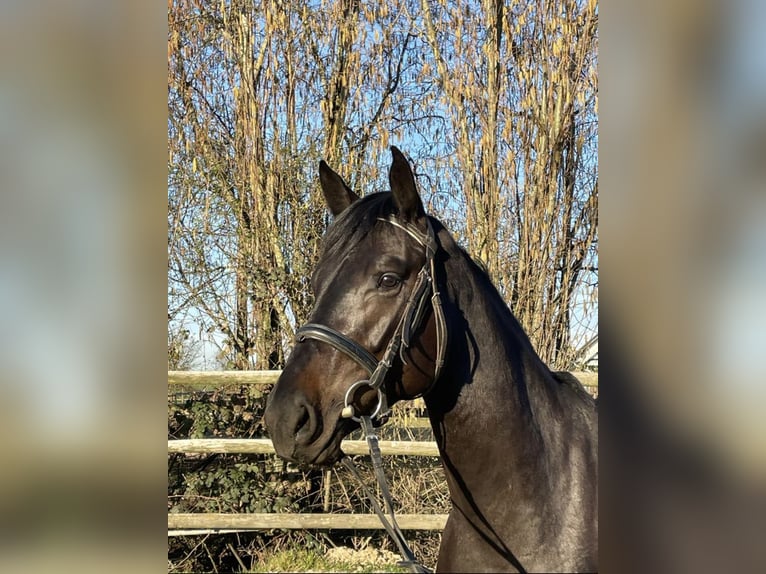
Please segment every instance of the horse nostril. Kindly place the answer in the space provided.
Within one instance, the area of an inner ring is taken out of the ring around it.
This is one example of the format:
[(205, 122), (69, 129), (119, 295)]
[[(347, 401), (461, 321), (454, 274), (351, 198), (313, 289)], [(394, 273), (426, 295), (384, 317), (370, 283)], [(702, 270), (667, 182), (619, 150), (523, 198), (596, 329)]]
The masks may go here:
[(314, 439), (317, 432), (317, 418), (313, 409), (307, 405), (301, 405), (300, 409), (300, 413), (296, 421), (294, 429), (296, 443), (305, 445), (311, 443)]
[(308, 409), (305, 407), (301, 407), (301, 413), (296, 423), (295, 432), (296, 436), (300, 434), (301, 430), (310, 422), (310, 418), (308, 413)]

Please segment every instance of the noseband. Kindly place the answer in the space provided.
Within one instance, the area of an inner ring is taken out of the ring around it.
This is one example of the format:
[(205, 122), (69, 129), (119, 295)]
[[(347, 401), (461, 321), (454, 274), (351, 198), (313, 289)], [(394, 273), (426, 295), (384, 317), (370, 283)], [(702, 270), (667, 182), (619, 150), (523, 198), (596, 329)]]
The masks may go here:
[(398, 352), (403, 364), (407, 364), (404, 353), (411, 343), (411, 338), (422, 322), (427, 302), (430, 298), (435, 319), (437, 353), (432, 386), (438, 378), (444, 362), (447, 340), (446, 325), (435, 275), (435, 257), (438, 246), (430, 220), (425, 217), (427, 228), (425, 235), (413, 225), (406, 222), (400, 222), (392, 218), (377, 218), (403, 230), (425, 249), (425, 261), (419, 273), (398, 325), (380, 361), (366, 349), (355, 341), (330, 327), (315, 323), (307, 323), (296, 331), (297, 342), (313, 339), (328, 344), (352, 359), (368, 372), (369, 378), (355, 382), (346, 391), (342, 416), (359, 422), (360, 418), (356, 414), (353, 404), (354, 396), (357, 389), (367, 386), (376, 391), (378, 395), (378, 404), (369, 418), (381, 417), (388, 412), (389, 406), (384, 383), (386, 376)]

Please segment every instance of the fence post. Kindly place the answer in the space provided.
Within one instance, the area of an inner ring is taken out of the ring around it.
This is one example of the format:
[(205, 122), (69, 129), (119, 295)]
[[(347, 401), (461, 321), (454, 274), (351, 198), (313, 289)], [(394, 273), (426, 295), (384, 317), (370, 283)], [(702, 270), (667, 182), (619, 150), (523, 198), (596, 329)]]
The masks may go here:
[(323, 506), (323, 512), (327, 513), (329, 512), (330, 504), (329, 498), (330, 496), (331, 470), (327, 469), (324, 473), (324, 483)]

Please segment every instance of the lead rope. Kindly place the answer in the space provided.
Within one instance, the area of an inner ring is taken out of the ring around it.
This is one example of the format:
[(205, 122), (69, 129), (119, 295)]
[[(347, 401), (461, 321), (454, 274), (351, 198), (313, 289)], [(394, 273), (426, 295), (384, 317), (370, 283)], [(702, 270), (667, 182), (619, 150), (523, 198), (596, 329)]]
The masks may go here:
[(376, 479), (381, 489), (386, 513), (390, 515), (390, 521), (381, 508), (375, 496), (365, 484), (359, 472), (348, 457), (344, 457), (341, 462), (355, 477), (368, 497), (375, 511), (384, 527), (396, 544), (403, 559), (398, 565), (408, 568), (411, 572), (418, 573), (431, 574), (431, 571), (415, 559), (414, 554), (408, 545), (396, 520), (391, 497), (382, 463), (382, 457), (378, 442), (378, 437), (374, 429), (371, 417), (361, 415), (360, 419), (372, 460)]

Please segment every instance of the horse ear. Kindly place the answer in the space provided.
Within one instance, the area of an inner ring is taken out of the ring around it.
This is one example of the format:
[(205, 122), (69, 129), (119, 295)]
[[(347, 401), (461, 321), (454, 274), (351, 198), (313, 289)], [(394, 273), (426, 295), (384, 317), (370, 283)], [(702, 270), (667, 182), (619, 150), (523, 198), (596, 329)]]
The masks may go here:
[(352, 203), (360, 199), (346, 184), (342, 178), (335, 172), (322, 160), (319, 162), (319, 171), (321, 187), (328, 206), (333, 216), (337, 216), (345, 210)]
[(409, 163), (400, 150), (396, 146), (391, 146), (391, 150), (393, 158), (389, 173), (389, 181), (395, 204), (398, 210), (400, 217), (406, 221), (416, 221), (425, 217), (425, 211), (416, 187), (414, 176)]

